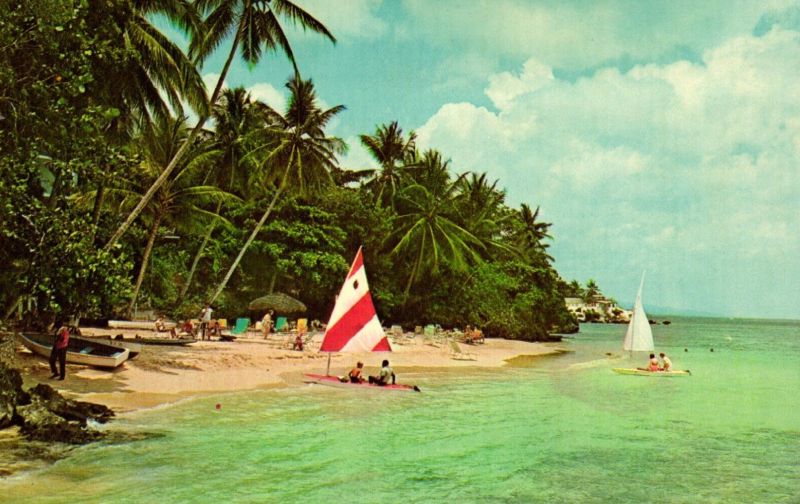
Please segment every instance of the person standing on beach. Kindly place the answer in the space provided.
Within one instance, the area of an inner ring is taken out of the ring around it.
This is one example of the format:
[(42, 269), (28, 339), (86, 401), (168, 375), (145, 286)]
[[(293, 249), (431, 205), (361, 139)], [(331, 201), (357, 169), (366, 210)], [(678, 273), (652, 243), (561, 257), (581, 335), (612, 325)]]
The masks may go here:
[(262, 319), (262, 328), (265, 341), (267, 338), (271, 331), (272, 323), (272, 316), (273, 312), (272, 310), (268, 310)]
[(213, 310), (210, 305), (210, 303), (206, 303), (205, 307), (201, 313), (201, 339), (205, 340), (206, 338), (210, 323)]
[[(59, 376), (58, 380), (64, 380), (66, 372), (66, 355), (69, 342), (69, 329), (66, 325), (62, 325), (57, 331), (49, 361), (51, 372), (52, 374), (50, 378), (54, 378)], [(60, 374), (57, 372), (56, 367), (56, 361), (58, 361)]]

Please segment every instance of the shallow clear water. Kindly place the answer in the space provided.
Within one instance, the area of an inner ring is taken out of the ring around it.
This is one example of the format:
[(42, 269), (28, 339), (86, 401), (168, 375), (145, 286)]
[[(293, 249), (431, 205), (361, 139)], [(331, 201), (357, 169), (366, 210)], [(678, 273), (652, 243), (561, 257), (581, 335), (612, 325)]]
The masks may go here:
[(564, 341), (571, 354), (535, 360), (534, 367), (483, 371), (401, 376), (402, 380), (420, 384), (423, 394), (341, 390), (318, 386), (212, 396), (137, 414), (117, 422), (114, 428), (160, 433), (161, 437), (119, 445), (96, 445), (79, 448), (72, 456), (43, 470), (0, 480), (0, 501), (17, 502), (437, 502), (720, 502), (775, 503), (800, 501), (800, 322), (675, 319), (672, 325), (653, 327), (657, 350), (667, 352), (677, 369), (692, 369), (692, 377), (660, 378), (615, 375), (610, 368), (643, 365), (647, 356), (630, 357), (619, 351), (625, 326), (585, 325), (579, 335)]

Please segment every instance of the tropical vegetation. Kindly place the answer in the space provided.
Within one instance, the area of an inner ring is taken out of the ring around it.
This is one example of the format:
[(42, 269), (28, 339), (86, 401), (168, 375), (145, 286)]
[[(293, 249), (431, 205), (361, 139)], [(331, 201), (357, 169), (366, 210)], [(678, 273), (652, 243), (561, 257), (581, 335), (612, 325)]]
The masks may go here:
[[(541, 221), (538, 208), (508, 206), (503, 190), (485, 174), (452, 166), (445, 152), (417, 149), (415, 134), (390, 119), (376, 118), (375, 132), (360, 134), (360, 141), (375, 160), (372, 168), (342, 166), (341, 157), (349, 147), (327, 129), (344, 105), (322, 107), (312, 79), (302, 75), (282, 23), (289, 23), (335, 43), (333, 34), (298, 2), (283, 0), (28, 0), (0, 11), (0, 242), (1, 317), (24, 325), (45, 326), (66, 317), (115, 318), (151, 309), (175, 317), (196, 316), (204, 303), (211, 301), (221, 316), (261, 315), (247, 312), (249, 300), (279, 290), (303, 300), (311, 318), (325, 319), (355, 251), (363, 246), (375, 303), (383, 321), (407, 325), (480, 326), (487, 335), (537, 341), (576, 327), (562, 300), (581, 286), (561, 279), (548, 252), (551, 224)], [(242, 88), (224, 89), (222, 81), (237, 56), (252, 65), (263, 64), (262, 55), (275, 51), (289, 59), (295, 71), (286, 81), (288, 100), (284, 111), (255, 100)], [(210, 94), (199, 77), (202, 63), (219, 47), (229, 47), (220, 78)], [(171, 20), (190, 40), (186, 53), (156, 28), (155, 18)]]

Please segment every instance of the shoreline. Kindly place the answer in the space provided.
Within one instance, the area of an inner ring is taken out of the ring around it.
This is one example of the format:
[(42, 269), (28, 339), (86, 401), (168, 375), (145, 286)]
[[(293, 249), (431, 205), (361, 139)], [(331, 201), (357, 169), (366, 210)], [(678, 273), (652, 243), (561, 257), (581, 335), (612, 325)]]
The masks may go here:
[[(272, 334), (266, 342), (259, 333), (249, 331), (232, 342), (214, 341), (199, 341), (184, 347), (145, 345), (141, 354), (114, 370), (108, 371), (68, 364), (66, 381), (56, 382), (49, 379), (49, 367), (46, 360), (25, 350), (16, 352), (16, 360), (23, 373), (26, 387), (45, 382), (69, 398), (102, 404), (113, 409), (118, 416), (216, 393), (229, 393), (256, 389), (297, 387), (304, 384), (301, 374), (309, 372), (324, 373), (328, 355), (317, 352), (322, 337), (321, 333), (314, 334), (304, 352), (287, 349), (288, 334)], [(564, 349), (561, 343), (528, 342), (515, 340), (487, 339), (485, 343), (476, 345), (460, 344), (461, 350), (472, 355), (476, 360), (455, 360), (449, 344), (436, 347), (423, 341), (422, 337), (407, 334), (401, 340), (392, 342), (393, 352), (387, 353), (331, 354), (331, 374), (344, 375), (358, 360), (365, 363), (364, 374), (376, 374), (382, 359), (389, 359), (401, 383), (405, 373), (437, 372), (472, 368), (495, 369), (512, 366), (508, 361), (524, 356), (537, 357), (562, 353)], [(145, 330), (128, 330), (100, 328), (82, 328), (83, 335), (89, 337), (113, 333), (135, 342), (134, 336), (153, 337), (155, 333)]]

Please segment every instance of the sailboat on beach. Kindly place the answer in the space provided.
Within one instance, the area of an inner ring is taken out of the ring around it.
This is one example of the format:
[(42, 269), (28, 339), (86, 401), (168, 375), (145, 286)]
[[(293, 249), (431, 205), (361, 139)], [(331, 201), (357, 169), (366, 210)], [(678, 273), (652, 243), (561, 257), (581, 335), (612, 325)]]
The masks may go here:
[[(654, 351), (654, 345), (651, 327), (642, 303), (642, 293), (645, 273), (643, 273), (631, 316), (623, 343), (623, 350), (630, 352), (650, 352)], [(652, 371), (639, 368), (613, 368), (614, 372), (620, 374), (648, 376), (683, 376), (691, 374), (688, 370)]]
[(331, 352), (391, 352), (392, 348), (375, 310), (367, 279), (363, 261), (362, 248), (359, 249), (338, 295), (321, 344), (320, 352), (328, 352), (328, 361), (325, 375), (313, 374), (306, 374), (307, 382), (340, 387), (373, 388), (384, 390), (419, 390), (416, 386), (393, 384), (380, 386), (368, 383), (359, 383), (341, 382), (338, 377), (330, 375)]

